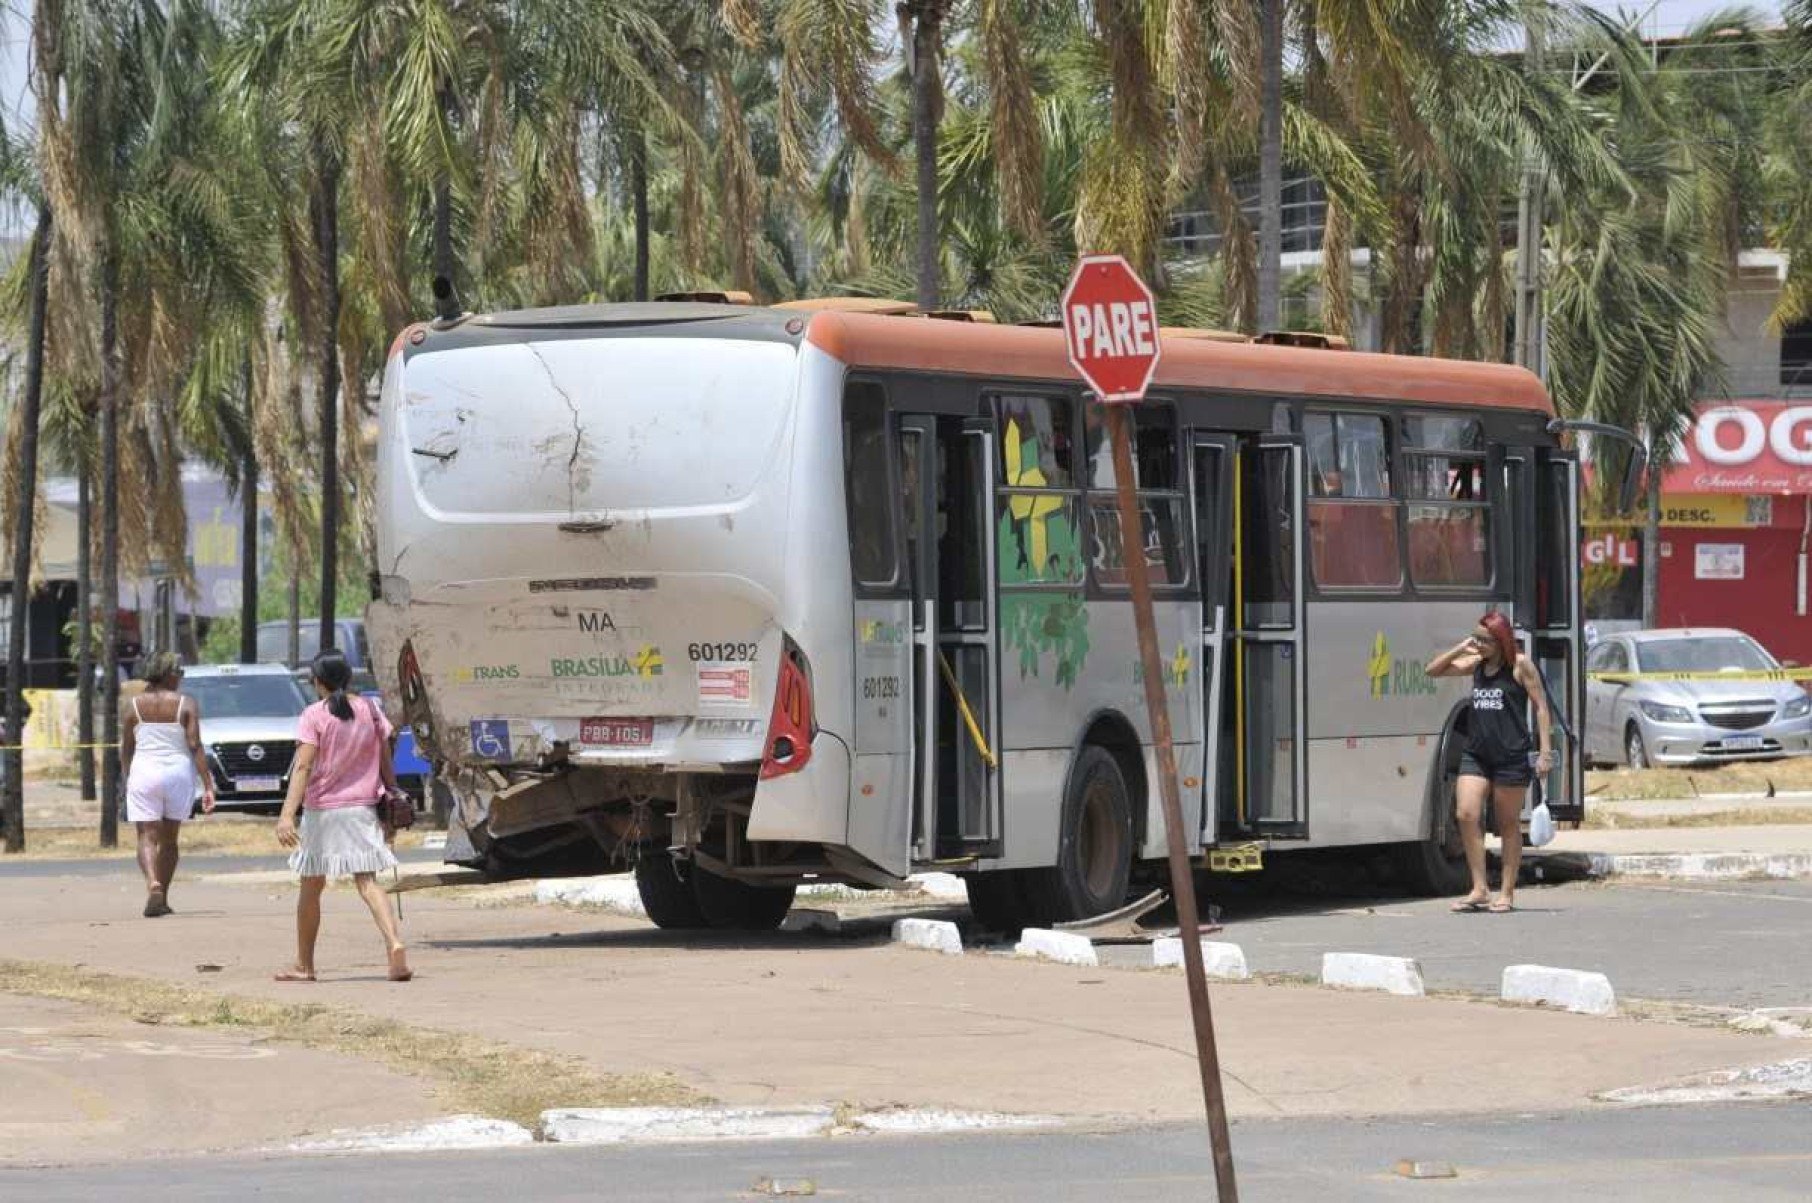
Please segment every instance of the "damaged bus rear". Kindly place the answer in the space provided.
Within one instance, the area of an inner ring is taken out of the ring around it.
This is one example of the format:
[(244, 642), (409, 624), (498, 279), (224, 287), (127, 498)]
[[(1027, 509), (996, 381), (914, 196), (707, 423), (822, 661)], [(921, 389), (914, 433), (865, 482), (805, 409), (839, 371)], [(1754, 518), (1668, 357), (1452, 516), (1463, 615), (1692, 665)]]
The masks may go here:
[(650, 916), (665, 926), (772, 927), (786, 914), (796, 883), (814, 877), (882, 885), (897, 881), (871, 848), (850, 827), (848, 742), (853, 656), (845, 640), (813, 646), (803, 631), (848, 629), (852, 599), (841, 504), (840, 363), (803, 342), (799, 315), (738, 306), (656, 304), (599, 306), (489, 315), (406, 330), (389, 357), (382, 393), (376, 508), (378, 582), (367, 620), (384, 682), (452, 795), (448, 859), (502, 878), (635, 870)]

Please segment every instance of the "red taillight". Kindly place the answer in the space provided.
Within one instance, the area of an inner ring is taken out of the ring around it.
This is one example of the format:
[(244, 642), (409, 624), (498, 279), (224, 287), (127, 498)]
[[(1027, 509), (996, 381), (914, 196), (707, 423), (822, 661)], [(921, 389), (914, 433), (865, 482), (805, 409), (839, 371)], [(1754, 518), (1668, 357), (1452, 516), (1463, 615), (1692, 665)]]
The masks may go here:
[(766, 780), (798, 771), (808, 763), (811, 757), (814, 728), (814, 705), (809, 670), (802, 652), (788, 639), (783, 646), (776, 692), (759, 779)]

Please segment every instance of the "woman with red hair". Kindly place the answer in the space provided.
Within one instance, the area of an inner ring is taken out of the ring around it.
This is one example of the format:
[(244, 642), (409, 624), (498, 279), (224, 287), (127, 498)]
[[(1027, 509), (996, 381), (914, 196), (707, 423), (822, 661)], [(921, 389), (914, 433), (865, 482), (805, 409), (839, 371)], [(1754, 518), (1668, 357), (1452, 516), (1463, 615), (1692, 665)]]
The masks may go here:
[[(1425, 669), (1431, 677), (1472, 676), (1471, 707), (1457, 788), (1457, 815), (1472, 883), (1471, 893), (1451, 908), (1459, 913), (1514, 911), (1514, 893), (1521, 857), (1521, 809), (1532, 777), (1530, 732), (1525, 715), (1533, 702), (1540, 753), (1533, 758), (1533, 772), (1545, 775), (1553, 768), (1549, 706), (1537, 667), (1518, 647), (1510, 622), (1502, 613), (1488, 611), (1464, 641), (1436, 657)], [(1502, 874), (1498, 898), (1489, 897), (1482, 816), (1487, 796), (1492, 800), (1502, 843)]]

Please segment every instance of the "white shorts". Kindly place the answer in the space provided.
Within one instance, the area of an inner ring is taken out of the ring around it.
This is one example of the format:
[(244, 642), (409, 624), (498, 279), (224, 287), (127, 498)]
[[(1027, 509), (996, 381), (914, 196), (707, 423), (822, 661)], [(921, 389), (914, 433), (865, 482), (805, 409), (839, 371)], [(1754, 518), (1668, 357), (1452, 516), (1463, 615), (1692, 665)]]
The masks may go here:
[(137, 774), (128, 780), (126, 814), (129, 822), (152, 822), (163, 820), (182, 822), (191, 818), (196, 795), (194, 770), (190, 769), (180, 774), (173, 772), (156, 776), (146, 775), (141, 779)]

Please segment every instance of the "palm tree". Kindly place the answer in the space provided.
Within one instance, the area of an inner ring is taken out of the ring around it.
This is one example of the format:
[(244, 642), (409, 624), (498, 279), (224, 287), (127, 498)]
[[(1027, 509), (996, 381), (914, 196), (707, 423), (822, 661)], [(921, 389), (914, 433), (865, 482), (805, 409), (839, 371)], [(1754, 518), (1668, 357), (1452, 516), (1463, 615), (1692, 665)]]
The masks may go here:
[(1257, 324), (1260, 330), (1281, 329), (1282, 184), (1283, 114), (1283, 33), (1285, 0), (1260, 0), (1261, 51), (1260, 166), (1259, 210), (1260, 228), (1257, 274)]
[[(48, 285), (52, 211), (41, 198), (29, 255), (30, 313), (26, 346), (27, 363), (23, 394), (15, 417), (17, 489), (12, 499), (12, 565), (5, 705), (6, 728), (11, 746), (20, 744), (24, 723), (25, 662), (33, 555), (33, 534)], [(5, 851), (24, 852), (26, 845), (23, 804), (23, 752), (8, 749), (4, 800), (0, 808), (6, 826)]]
[[(1719, 57), (1757, 52), (1753, 37), (1732, 45), (1717, 38), (1723, 17), (1694, 30), (1657, 70), (1650, 71), (1641, 47), (1624, 30), (1599, 30), (1616, 73), (1608, 104), (1614, 107), (1618, 154), (1629, 184), (1576, 196), (1560, 207), (1550, 321), (1553, 392), (1561, 409), (1645, 432), (1651, 465), (1666, 465), (1702, 399), (1719, 387), (1722, 368), (1715, 346), (1745, 207), (1753, 204), (1755, 96), (1740, 95), (1757, 84), (1742, 73), (1705, 71)], [(1652, 627), (1658, 619), (1660, 493), (1663, 471), (1650, 471), (1644, 529), (1643, 620)], [(1602, 480), (1621, 476), (1614, 451)]]

